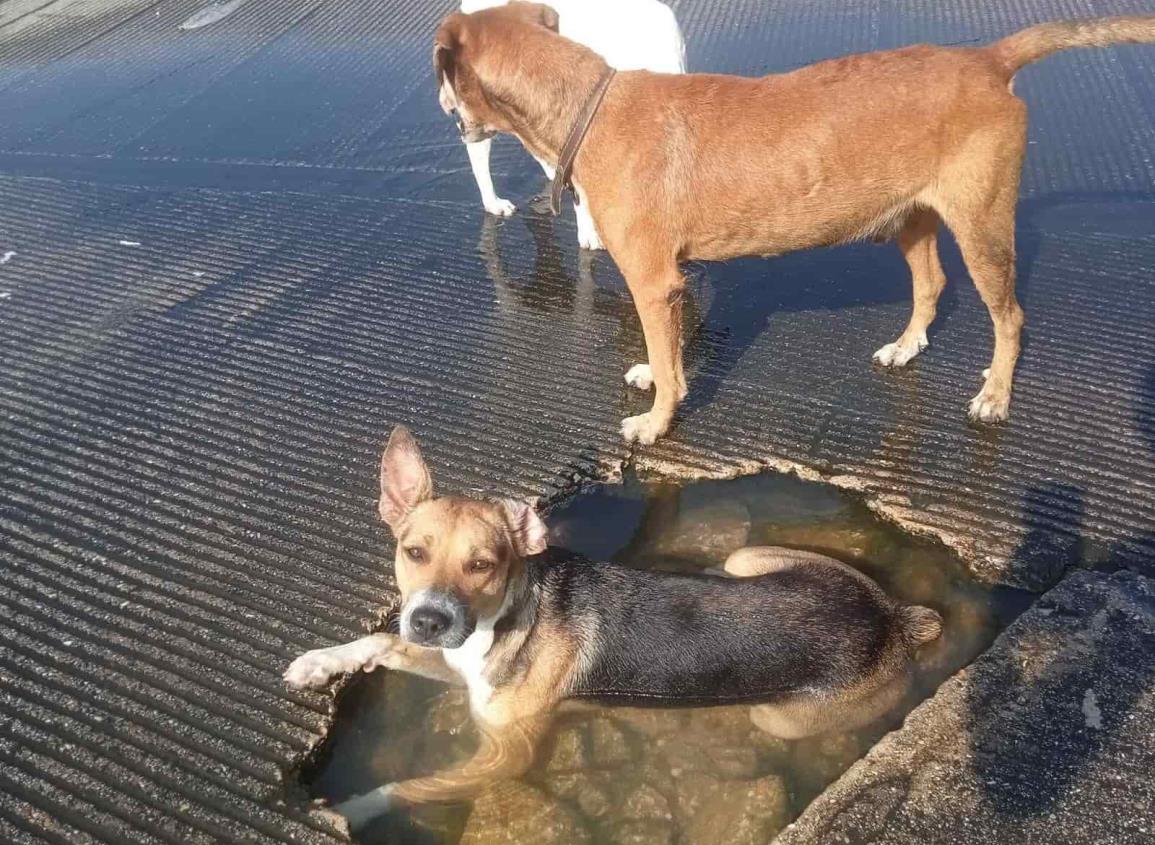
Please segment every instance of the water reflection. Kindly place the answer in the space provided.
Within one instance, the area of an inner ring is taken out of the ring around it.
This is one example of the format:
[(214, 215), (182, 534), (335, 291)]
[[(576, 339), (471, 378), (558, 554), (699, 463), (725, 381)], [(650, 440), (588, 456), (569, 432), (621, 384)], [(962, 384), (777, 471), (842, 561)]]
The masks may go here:
[[(641, 568), (691, 570), (719, 565), (734, 548), (755, 544), (787, 545), (830, 553), (865, 571), (902, 602), (931, 605), (944, 616), (944, 636), (922, 653), (913, 689), (900, 710), (865, 730), (788, 742), (766, 735), (751, 722), (749, 707), (660, 710), (582, 706), (561, 712), (533, 770), (520, 782), (504, 785), (468, 807), (424, 807), (408, 817), (383, 820), (360, 837), (364, 843), (703, 843), (765, 843), (915, 704), (980, 651), (1025, 604), (1025, 596), (1008, 590), (991, 591), (971, 580), (958, 560), (943, 546), (909, 536), (876, 518), (865, 506), (829, 487), (777, 474), (683, 486), (642, 484), (635, 479), (582, 494), (550, 516), (552, 543), (583, 554)], [(437, 770), (472, 753), (477, 743), (463, 692), (404, 675), (379, 672), (361, 682), (344, 701), (327, 765), (314, 774), (313, 792), (337, 800), (379, 784)]]

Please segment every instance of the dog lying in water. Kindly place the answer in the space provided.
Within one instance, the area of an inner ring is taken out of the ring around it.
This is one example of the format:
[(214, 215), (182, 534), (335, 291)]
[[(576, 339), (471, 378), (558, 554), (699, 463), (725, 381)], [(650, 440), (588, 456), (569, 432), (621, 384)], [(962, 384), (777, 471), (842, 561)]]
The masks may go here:
[(385, 667), (467, 687), (472, 715), (482, 739), (476, 756), (455, 769), (383, 787), (336, 806), (354, 828), (397, 805), (471, 799), (499, 781), (525, 772), (557, 706), (569, 698), (653, 707), (752, 703), (757, 726), (785, 739), (864, 725), (886, 712), (906, 691), (915, 651), (941, 634), (940, 615), (925, 607), (896, 605), (873, 581), (849, 567), (819, 554), (769, 547), (740, 549), (726, 561), (724, 575), (660, 573), (570, 559), (544, 560), (548, 530), (529, 503), (434, 496), (430, 474), (409, 431), (395, 428), (381, 458), (379, 511), (396, 538), (395, 574), (401, 594), (400, 635), (377, 633), (340, 646), (309, 651), (294, 660), (283, 676), (291, 687), (319, 687), (341, 673)]

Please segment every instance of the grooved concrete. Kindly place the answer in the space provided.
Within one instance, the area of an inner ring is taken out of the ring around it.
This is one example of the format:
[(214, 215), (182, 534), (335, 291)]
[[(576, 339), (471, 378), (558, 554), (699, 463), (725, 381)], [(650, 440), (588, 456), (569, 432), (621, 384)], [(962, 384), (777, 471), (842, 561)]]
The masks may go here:
[[(556, 222), (532, 211), (530, 198), (544, 186), (533, 162), (508, 139), (494, 147), (498, 191), (519, 203), (519, 217), (500, 222), (481, 214), (463, 152), (437, 107), (428, 69), (430, 32), (452, 3), (429, 0), (249, 0), (225, 19), (192, 32), (178, 29), (206, 0), (21, 0), (0, 5), (0, 258), (0, 751), (0, 840), (16, 842), (342, 841), (334, 820), (286, 798), (286, 776), (329, 725), (331, 696), (286, 692), (277, 679), (287, 659), (304, 648), (352, 637), (389, 596), (384, 533), (376, 525), (372, 496), (379, 445), (392, 423), (415, 427), (445, 489), (554, 497), (627, 455), (616, 438), (618, 419), (644, 406), (619, 379), (642, 352), (637, 322), (620, 277), (605, 257), (579, 258), (571, 212)], [(900, 331), (909, 310), (909, 280), (894, 247), (865, 246), (692, 269), (691, 398), (670, 440), (638, 456), (642, 467), (715, 474), (791, 464), (861, 489), (892, 517), (949, 539), (987, 579), (1042, 589), (1073, 561), (1150, 569), (1155, 545), (1155, 351), (1151, 343), (1155, 215), (1153, 49), (1125, 48), (1058, 57), (1022, 73), (1016, 85), (1033, 110), (1020, 228), (1020, 288), (1030, 321), (1011, 426), (995, 433), (968, 429), (962, 415), (990, 351), (989, 324), (949, 244), (944, 252), (952, 281), (928, 351), (905, 374), (875, 372), (868, 356)], [(750, 73), (784, 70), (827, 56), (924, 40), (967, 44), (1055, 16), (1148, 10), (1139, 0), (939, 4), (687, 0), (677, 4), (694, 68)]]

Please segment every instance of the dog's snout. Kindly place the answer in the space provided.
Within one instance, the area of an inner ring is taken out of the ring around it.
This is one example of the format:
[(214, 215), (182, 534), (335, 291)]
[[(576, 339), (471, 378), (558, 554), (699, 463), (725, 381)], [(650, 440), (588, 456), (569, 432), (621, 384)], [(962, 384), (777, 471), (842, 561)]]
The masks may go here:
[(451, 627), (452, 620), (448, 614), (438, 609), (429, 607), (424, 607), (414, 611), (410, 617), (410, 625), (418, 640), (424, 642), (434, 642)]
[(467, 605), (457, 596), (450, 592), (441, 590), (424, 590), (411, 598), (401, 616), (401, 634), (404, 639), (415, 644), (427, 647), (456, 648), (472, 633), (475, 621)]

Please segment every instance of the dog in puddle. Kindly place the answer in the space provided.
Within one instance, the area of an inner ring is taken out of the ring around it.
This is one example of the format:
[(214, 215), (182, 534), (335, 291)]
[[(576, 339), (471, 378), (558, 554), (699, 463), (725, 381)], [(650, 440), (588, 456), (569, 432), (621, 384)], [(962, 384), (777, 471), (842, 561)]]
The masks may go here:
[(862, 726), (887, 712), (907, 691), (916, 650), (941, 636), (941, 617), (928, 607), (896, 605), (871, 579), (844, 564), (819, 554), (776, 547), (750, 547), (735, 551), (718, 573), (680, 574), (636, 570), (608, 563), (546, 558), (547, 528), (528, 502), (434, 495), (430, 473), (409, 430), (396, 427), (381, 459), (379, 512), (396, 539), (395, 573), (401, 596), (400, 635), (377, 633), (343, 645), (306, 652), (291, 663), (283, 677), (292, 688), (320, 687), (342, 673), (388, 668), (466, 687), (480, 742), (476, 756), (449, 770), (381, 787), (336, 806), (355, 829), (393, 808), (425, 802), (470, 800), (495, 784), (526, 772), (558, 706), (569, 700), (652, 707), (701, 706), (750, 703), (755, 724), (785, 740)]

